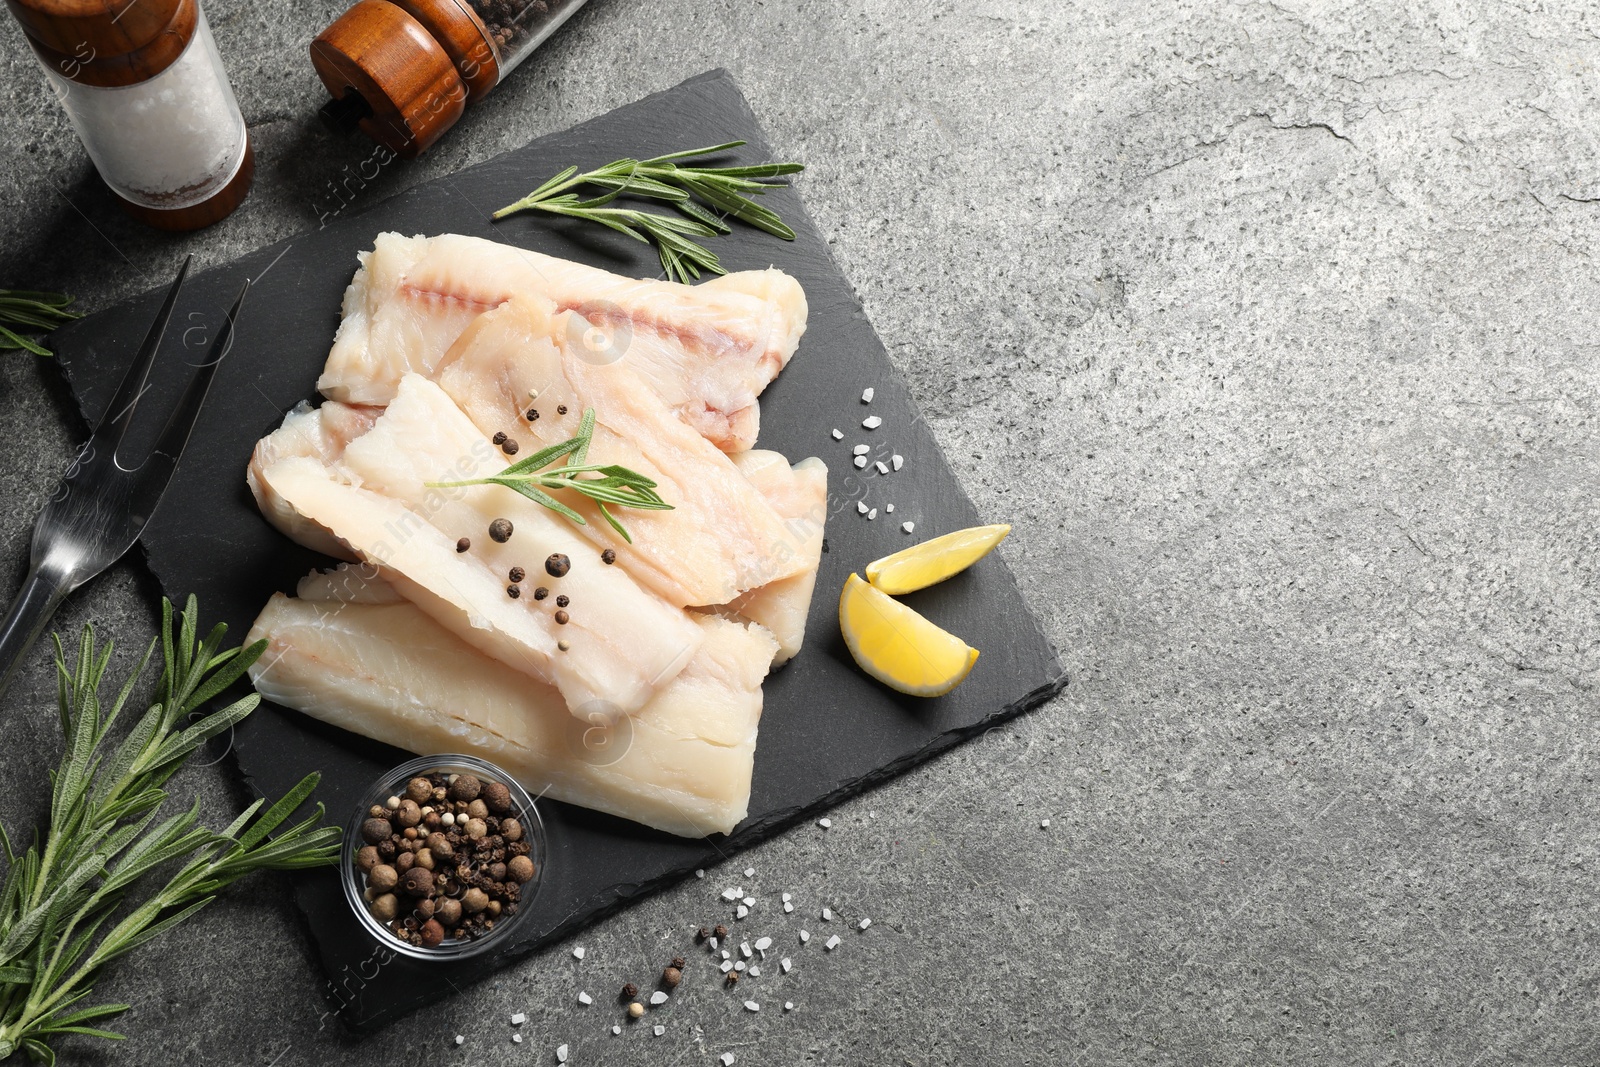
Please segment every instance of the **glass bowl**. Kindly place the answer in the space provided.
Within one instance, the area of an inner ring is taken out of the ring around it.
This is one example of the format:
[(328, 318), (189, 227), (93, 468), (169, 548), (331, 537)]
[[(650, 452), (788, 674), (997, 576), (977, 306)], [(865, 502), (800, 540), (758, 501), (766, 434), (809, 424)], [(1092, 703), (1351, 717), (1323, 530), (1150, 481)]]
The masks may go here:
[[(443, 754), (416, 758), (397, 766), (378, 779), (365, 794), (347, 825), (340, 859), (342, 884), (347, 902), (367, 932), (384, 946), (404, 956), (422, 960), (457, 960), (475, 956), (505, 943), (529, 911), (543, 881), (547, 853), (545, 832), (535, 802), (509, 773), (482, 759), (464, 754)], [(522, 823), (530, 857), (536, 867), (533, 879), (521, 886), (516, 913), (496, 920), (491, 931), (475, 939), (448, 940), (435, 947), (418, 946), (400, 940), (371, 913), (364, 898), (365, 879), (356, 862), (357, 851), (364, 845), (360, 829), (372, 805), (383, 806), (390, 796), (403, 795), (407, 782), (413, 777), (430, 773), (472, 774), (483, 780), (503, 783), (511, 794), (511, 813)]]

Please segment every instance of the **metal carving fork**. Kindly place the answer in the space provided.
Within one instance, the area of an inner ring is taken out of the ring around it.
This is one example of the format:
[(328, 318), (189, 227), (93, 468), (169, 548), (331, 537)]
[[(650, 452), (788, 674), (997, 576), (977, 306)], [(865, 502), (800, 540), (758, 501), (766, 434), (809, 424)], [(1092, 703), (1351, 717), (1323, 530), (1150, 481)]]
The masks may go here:
[(246, 281), (211, 347), (209, 358), (198, 366), (150, 452), (142, 461), (120, 454), (193, 256), (183, 262), (162, 306), (104, 416), (67, 471), (57, 491), (40, 513), (33, 531), (29, 572), (0, 629), (0, 695), (7, 689), (25, 655), (66, 596), (119, 559), (136, 542), (156, 508), (178, 464), (218, 366), (232, 345), (235, 323), (250, 284)]

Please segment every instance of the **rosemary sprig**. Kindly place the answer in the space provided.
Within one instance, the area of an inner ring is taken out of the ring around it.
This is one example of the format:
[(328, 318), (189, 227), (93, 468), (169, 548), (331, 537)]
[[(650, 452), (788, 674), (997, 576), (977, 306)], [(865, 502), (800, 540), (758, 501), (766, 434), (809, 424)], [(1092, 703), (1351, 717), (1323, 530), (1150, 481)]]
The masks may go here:
[[(601, 515), (631, 545), (632, 537), (608, 508), (608, 504), (645, 510), (673, 510), (656, 492), (656, 482), (626, 467), (612, 464), (588, 464), (586, 460), (595, 425), (595, 409), (585, 408), (577, 434), (568, 441), (548, 446), (511, 465), (496, 475), (460, 481), (428, 482), (427, 487), (448, 488), (493, 484), (509, 488), (580, 525), (588, 525), (582, 515), (544, 490), (573, 490), (596, 501)], [(553, 470), (544, 469), (563, 457), (567, 462)], [(578, 476), (600, 474), (593, 479)]]
[[(620, 159), (581, 174), (575, 166), (566, 168), (525, 197), (493, 213), (496, 220), (521, 211), (533, 210), (595, 222), (645, 243), (656, 243), (665, 274), (672, 280), (687, 282), (698, 279), (702, 271), (725, 274), (716, 254), (690, 238), (708, 238), (732, 232), (724, 217), (732, 217), (785, 240), (794, 240), (794, 231), (774, 212), (749, 198), (788, 183), (773, 180), (805, 169), (799, 163), (774, 163), (751, 166), (711, 167), (686, 165), (687, 161), (712, 156), (746, 144), (742, 140), (640, 160)], [(622, 195), (667, 202), (681, 214), (672, 215), (610, 205)], [(570, 190), (585, 184), (608, 191), (587, 199)]]
[(53, 355), (50, 350), (22, 335), (48, 332), (66, 322), (83, 317), (79, 313), (67, 310), (74, 298), (57, 293), (0, 289), (0, 350), (22, 349), (41, 356)]
[[(269, 809), (258, 800), (220, 833), (198, 825), (198, 806), (155, 823), (167, 794), (161, 787), (203, 743), (246, 718), (260, 700), (253, 694), (189, 723), (191, 716), (241, 677), (266, 648), (264, 640), (244, 649), (221, 650), (226, 627), (218, 624), (200, 641), (196, 600), (190, 596), (175, 633), (172, 604), (163, 601), (162, 632), (110, 703), (102, 708), (100, 689), (113, 647), (97, 648), (92, 627), (85, 626), (74, 664), (70, 664), (57, 636), (58, 714), (67, 745), (61, 765), (52, 772), (49, 821), (27, 849), (19, 853), (0, 827), (7, 872), (0, 893), (0, 1060), (22, 1051), (37, 1063), (54, 1064), (53, 1040), (68, 1033), (120, 1041), (123, 1035), (104, 1029), (99, 1022), (129, 1009), (120, 1002), (81, 1007), (104, 966), (164, 933), (206, 906), (220, 889), (254, 870), (302, 868), (330, 864), (336, 860), (340, 830), (320, 825), (322, 809), (268, 839), (317, 786), (318, 775), (309, 775)], [(165, 667), (156, 691), (159, 698), (117, 742), (109, 734), (159, 643)], [(176, 862), (182, 865), (153, 890), (144, 881), (153, 873)]]

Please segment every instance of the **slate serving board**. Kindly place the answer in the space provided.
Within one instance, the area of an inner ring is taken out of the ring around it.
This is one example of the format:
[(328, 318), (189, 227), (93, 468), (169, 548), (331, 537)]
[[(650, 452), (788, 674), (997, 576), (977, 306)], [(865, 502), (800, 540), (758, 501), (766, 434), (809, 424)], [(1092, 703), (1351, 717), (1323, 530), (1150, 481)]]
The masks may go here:
[[(779, 266), (800, 280), (810, 302), (809, 327), (794, 361), (763, 395), (760, 444), (792, 458), (820, 455), (831, 469), (827, 543), (802, 654), (767, 681), (749, 818), (729, 836), (689, 841), (553, 801), (540, 801), (550, 840), (544, 883), (514, 942), (496, 954), (450, 965), (423, 965), (398, 957), (367, 937), (349, 913), (333, 871), (301, 876), (295, 890), (328, 975), (330, 1008), (357, 1032), (374, 1029), (694, 871), (719, 861), (1049, 698), (1067, 683), (1061, 667), (1002, 560), (994, 554), (963, 575), (912, 598), (912, 604), (983, 651), (970, 679), (946, 698), (901, 698), (855, 668), (837, 630), (836, 597), (847, 575), (877, 557), (931, 535), (1002, 517), (980, 517), (958, 485), (794, 188), (766, 197), (799, 236), (788, 244), (743, 227), (714, 245), (729, 270)], [(167, 337), (172, 348), (200, 353), (244, 278), (254, 282), (235, 341), (171, 488), (141, 541), (150, 566), (169, 598), (197, 594), (208, 622), (222, 620), (241, 638), (268, 597), (326, 560), (289, 543), (258, 517), (242, 476), (252, 446), (297, 402), (309, 400), (339, 320), (340, 300), (361, 251), (382, 231), (474, 234), (640, 276), (660, 276), (653, 250), (610, 233), (522, 217), (491, 225), (489, 213), (568, 163), (588, 168), (624, 155), (644, 156), (737, 139), (750, 142), (739, 156), (749, 163), (773, 158), (753, 114), (729, 75), (718, 70), (459, 173), (418, 186), (364, 212), (190, 277)], [(341, 824), (369, 783), (407, 755), (266, 704), (239, 729), (232, 748), (251, 788), (278, 796), (311, 769), (324, 772), (318, 797)], [(98, 420), (161, 299), (154, 291), (57, 331), (52, 340), (86, 421)], [(851, 466), (851, 445), (871, 442), (874, 459), (903, 454), (904, 469), (883, 477)], [(152, 397), (173, 397), (185, 357), (169, 349), (157, 369)], [(857, 513), (857, 500), (897, 509), (870, 522)], [(885, 420), (875, 433), (860, 428), (868, 413)], [(877, 391), (870, 408), (859, 399), (868, 385)], [(916, 538), (900, 531), (906, 520), (916, 522)]]

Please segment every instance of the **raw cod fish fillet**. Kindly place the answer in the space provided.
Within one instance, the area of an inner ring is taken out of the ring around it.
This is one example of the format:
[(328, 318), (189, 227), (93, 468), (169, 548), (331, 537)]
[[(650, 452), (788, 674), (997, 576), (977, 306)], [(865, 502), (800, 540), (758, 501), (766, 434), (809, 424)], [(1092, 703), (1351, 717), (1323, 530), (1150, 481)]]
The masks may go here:
[(806, 325), (807, 303), (796, 280), (776, 269), (730, 274), (696, 285), (627, 278), (577, 263), (478, 238), (449, 234), (429, 238), (379, 234), (346, 291), (341, 325), (317, 388), (327, 397), (353, 404), (386, 405), (406, 372), (430, 374), (472, 319), (518, 295), (543, 298), (582, 317), (564, 321), (593, 362), (626, 361), (672, 410), (720, 448), (733, 452), (753, 446), (759, 425), (758, 396), (792, 356)]
[(529, 790), (691, 838), (731, 830), (746, 816), (765, 673), (776, 643), (764, 629), (712, 617), (697, 619), (705, 638), (688, 666), (637, 713), (610, 727), (598, 728), (569, 714), (560, 694), (467, 645), (378, 580), (363, 578), (352, 570), (336, 576), (310, 576), (300, 584), (301, 599), (273, 595), (246, 640), (267, 639), (269, 648), (251, 669), (252, 682), (266, 698), (347, 730), (418, 753), (468, 752), (506, 768)]
[(746, 592), (732, 602), (710, 610), (725, 617), (756, 622), (775, 634), (779, 647), (772, 666), (780, 666), (801, 650), (820, 560), (827, 507), (827, 466), (814, 456), (791, 467), (784, 455), (768, 450), (752, 450), (732, 457), (741, 473), (760, 491), (786, 523), (791, 543), (806, 565), (801, 572)]
[[(395, 400), (367, 433), (349, 442), (335, 465), (325, 456), (290, 455), (261, 470), (260, 484), (308, 524), (328, 530), (357, 557), (380, 569), (404, 597), (468, 643), (513, 668), (557, 687), (575, 716), (609, 718), (638, 710), (694, 656), (704, 632), (684, 613), (638, 585), (622, 568), (602, 564), (598, 553), (565, 519), (501, 486), (428, 488), (424, 482), (467, 479), (502, 469), (504, 458), (437, 386), (415, 374), (405, 379)], [(571, 571), (559, 580), (545, 574), (544, 561), (553, 552), (569, 556)], [(493, 518), (510, 519), (514, 532), (505, 544), (496, 543), (486, 533)], [(508, 595), (509, 572), (515, 565), (526, 570), (522, 597)], [(555, 620), (555, 595), (571, 597), (565, 626)], [(552, 589), (548, 600), (535, 600), (532, 592), (539, 584)], [(459, 553), (456, 541), (468, 536), (472, 549)]]
[(349, 442), (368, 431), (382, 410), (371, 408), (358, 408), (330, 401), (314, 409), (303, 402), (287, 414), (279, 428), (259, 441), (253, 452), (246, 474), (247, 483), (264, 517), (284, 534), (303, 546), (340, 559), (352, 559), (351, 551), (325, 528), (307, 520), (269, 489), (262, 477), (265, 469), (280, 460), (292, 457), (311, 457), (326, 463), (336, 462)]
[[(722, 605), (747, 591), (807, 570), (807, 532), (796, 533), (729, 458), (669, 411), (657, 395), (643, 385), (627, 360), (598, 366), (576, 351), (562, 322), (576, 319), (572, 312), (557, 312), (549, 302), (517, 297), (473, 320), (434, 373), (438, 384), (485, 433), (506, 432), (527, 451), (569, 440), (586, 406), (595, 409), (596, 421), (588, 462), (622, 464), (654, 480), (673, 511), (651, 511), (617, 508), (614, 512), (633, 537), (631, 545), (608, 524), (592, 500), (563, 498), (588, 520), (581, 532), (602, 548), (611, 548), (634, 576), (676, 606)], [(524, 410), (534, 392), (540, 417), (529, 421)]]

